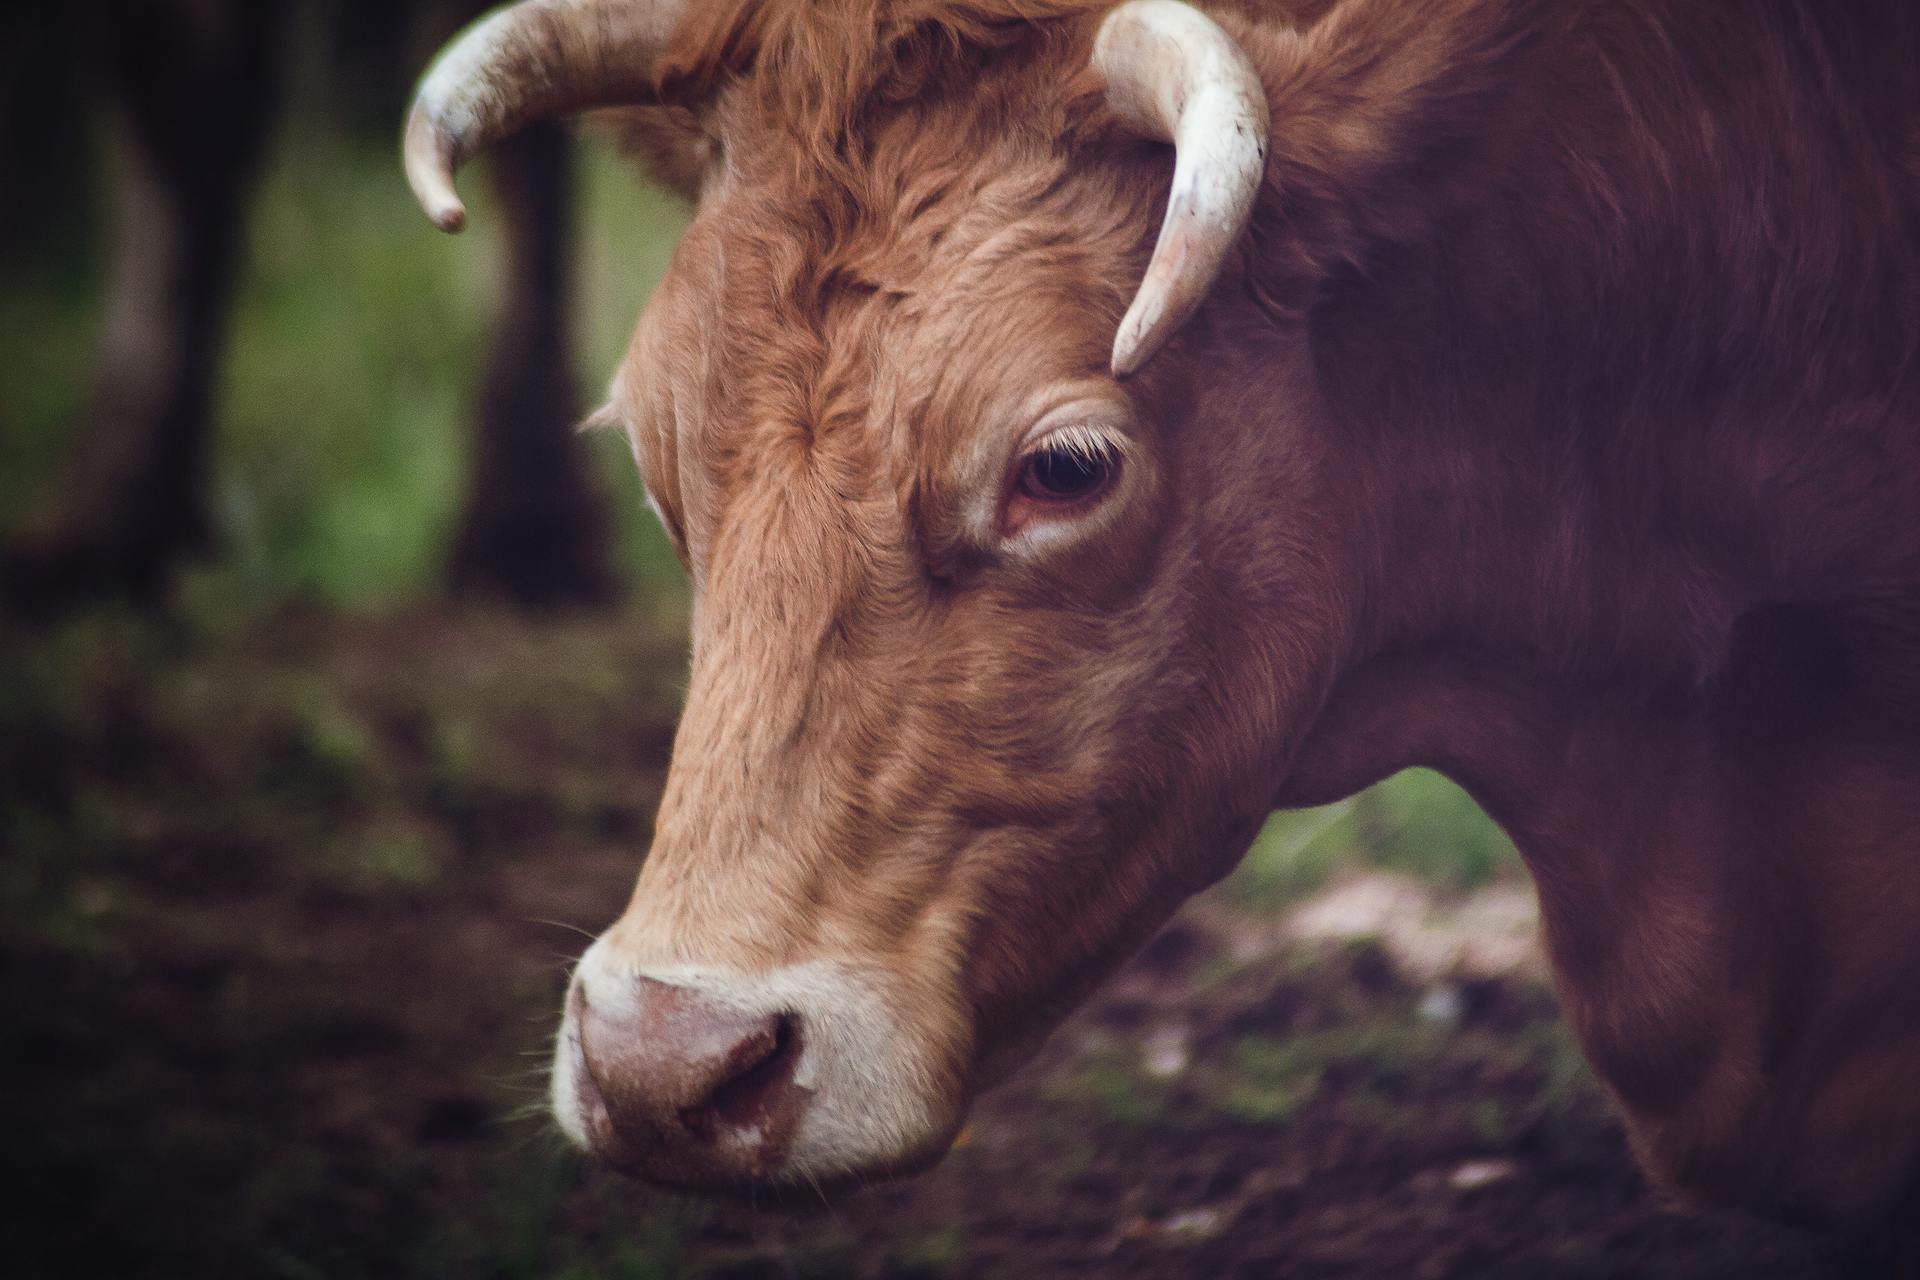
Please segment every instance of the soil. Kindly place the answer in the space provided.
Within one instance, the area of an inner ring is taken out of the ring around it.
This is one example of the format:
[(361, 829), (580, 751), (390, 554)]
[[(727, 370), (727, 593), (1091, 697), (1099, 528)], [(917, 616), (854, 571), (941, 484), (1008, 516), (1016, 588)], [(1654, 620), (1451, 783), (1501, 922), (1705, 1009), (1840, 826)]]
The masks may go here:
[(0, 1231), (11, 1274), (24, 1276), (1113, 1277), (1804, 1277), (1823, 1274), (1816, 1242), (1780, 1228), (1678, 1211), (1647, 1186), (1532, 966), (1487, 972), (1409, 965), (1386, 938), (1308, 938), (1217, 893), (1193, 905), (1008, 1083), (981, 1100), (957, 1150), (926, 1176), (797, 1207), (698, 1204), (587, 1167), (563, 1149), (540, 1113), (543, 1066), (569, 960), (626, 900), (669, 747), (680, 655), (676, 619), (590, 618), (540, 625), (485, 613), (376, 620), (293, 618), (238, 629), (111, 620), (5, 641), (0, 756), (6, 783), (0, 977), (0, 1146), (9, 1182)]

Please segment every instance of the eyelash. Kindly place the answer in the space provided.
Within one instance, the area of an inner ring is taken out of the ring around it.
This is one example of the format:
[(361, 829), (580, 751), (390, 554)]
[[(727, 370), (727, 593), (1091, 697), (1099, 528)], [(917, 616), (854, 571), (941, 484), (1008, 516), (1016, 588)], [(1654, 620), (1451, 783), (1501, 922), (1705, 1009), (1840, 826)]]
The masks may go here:
[(1107, 437), (1083, 427), (1070, 426), (1050, 434), (1021, 458), (1016, 472), (1015, 494), (1031, 501), (1051, 505), (1079, 504), (1091, 501), (1111, 488), (1122, 461), (1119, 451)]
[(1001, 515), (1001, 536), (1012, 536), (1032, 526), (1051, 524), (1092, 511), (1118, 487), (1127, 456), (1126, 442), (1091, 426), (1073, 423), (1048, 432), (1019, 455), (1014, 464)]

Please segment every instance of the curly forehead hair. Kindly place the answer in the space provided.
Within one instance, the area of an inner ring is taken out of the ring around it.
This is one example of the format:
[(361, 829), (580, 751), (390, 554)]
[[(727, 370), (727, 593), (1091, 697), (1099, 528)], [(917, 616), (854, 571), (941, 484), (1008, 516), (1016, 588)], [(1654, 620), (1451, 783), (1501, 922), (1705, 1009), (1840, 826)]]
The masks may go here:
[[(728, 167), (740, 176), (721, 219), (727, 244), (725, 280), (713, 283), (731, 302), (707, 320), (703, 342), (713, 366), (726, 369), (733, 395), (750, 397), (795, 438), (813, 440), (866, 415), (870, 372), (861, 356), (900, 308), (920, 309), (930, 270), (951, 286), (951, 273), (1015, 256), (1043, 275), (1059, 274), (1105, 234), (1140, 215), (1146, 195), (1108, 193), (1097, 210), (1065, 180), (1077, 141), (1098, 127), (1099, 86), (1083, 74), (1103, 0), (732, 0), (692, 13), (659, 71), (665, 97), (717, 104), (698, 126), (679, 108), (682, 126), (728, 148)], [(632, 111), (630, 136), (667, 179), (687, 148), (661, 144), (659, 110)], [(1119, 292), (1086, 302), (1117, 312), (1126, 298)]]
[(798, 132), (825, 137), (839, 136), (869, 102), (905, 102), (923, 93), (958, 62), (976, 66), (981, 57), (1058, 31), (1061, 19), (1091, 16), (1108, 6), (1101, 0), (760, 0), (722, 0), (691, 12), (661, 73), (672, 97), (706, 99), (717, 82), (753, 69), (763, 73), (753, 77), (768, 106), (780, 108)]

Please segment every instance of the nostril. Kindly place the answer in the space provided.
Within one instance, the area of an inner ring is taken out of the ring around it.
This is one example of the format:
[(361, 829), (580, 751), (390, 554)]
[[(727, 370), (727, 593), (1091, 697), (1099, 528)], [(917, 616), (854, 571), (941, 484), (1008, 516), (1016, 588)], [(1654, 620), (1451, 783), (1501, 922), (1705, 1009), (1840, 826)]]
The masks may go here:
[(681, 1122), (695, 1137), (710, 1143), (726, 1133), (762, 1140), (785, 1125), (781, 1121), (793, 1110), (794, 1076), (801, 1045), (798, 1021), (792, 1015), (782, 1014), (735, 1046), (707, 1098), (680, 1111)]
[(602, 1003), (582, 991), (572, 998), (581, 1074), (569, 1078), (580, 1125), (594, 1149), (616, 1163), (674, 1172), (683, 1180), (699, 1170), (734, 1177), (777, 1170), (809, 1105), (811, 1091), (796, 1079), (804, 1055), (803, 1022), (794, 1012), (754, 1012), (736, 999), (640, 976), (627, 994), (614, 991)]

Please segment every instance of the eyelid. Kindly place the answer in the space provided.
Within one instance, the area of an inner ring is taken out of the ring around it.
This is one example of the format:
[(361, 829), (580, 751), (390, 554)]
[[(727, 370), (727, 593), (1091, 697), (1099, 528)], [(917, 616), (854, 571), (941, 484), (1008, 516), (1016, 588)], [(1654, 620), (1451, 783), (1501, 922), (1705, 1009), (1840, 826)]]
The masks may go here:
[[(994, 518), (995, 539), (1003, 546), (1021, 545), (1031, 550), (1065, 541), (1077, 541), (1105, 524), (1118, 499), (1138, 486), (1132, 475), (1139, 445), (1128, 428), (1133, 421), (1125, 409), (1104, 398), (1087, 398), (1064, 404), (1039, 418), (1009, 458), (1007, 475)], [(1084, 502), (1012, 529), (1007, 521), (1019, 497), (1020, 476), (1027, 462), (1042, 451), (1061, 446), (1084, 450), (1117, 468), (1116, 480)]]
[(1057, 449), (1091, 460), (1122, 461), (1131, 453), (1131, 441), (1123, 434), (1099, 429), (1082, 419), (1068, 422), (1048, 430), (1028, 442), (1017, 455), (1022, 462), (1040, 453)]
[(1064, 434), (1098, 442), (1107, 448), (1125, 454), (1131, 450), (1133, 442), (1129, 428), (1133, 419), (1127, 407), (1106, 396), (1081, 395), (1056, 405), (1036, 418), (1014, 451), (1016, 458), (1024, 458), (1053, 438)]

